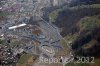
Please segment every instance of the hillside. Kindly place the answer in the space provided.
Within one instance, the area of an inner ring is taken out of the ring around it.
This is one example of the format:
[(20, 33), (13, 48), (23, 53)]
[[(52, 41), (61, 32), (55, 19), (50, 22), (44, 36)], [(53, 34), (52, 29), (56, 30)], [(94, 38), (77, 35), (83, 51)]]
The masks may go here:
[(100, 50), (100, 4), (93, 4), (91, 5), (84, 5), (72, 7), (65, 7), (61, 9), (56, 10), (49, 14), (50, 17), (52, 22), (61, 29), (61, 34), (66, 40), (70, 42), (73, 52), (74, 56), (86, 56), (86, 57), (90, 56), (95, 57), (95, 61), (94, 59), (95, 63), (93, 64), (95, 65), (90, 64), (68, 64), (65, 66), (93, 66), (97, 65), (95, 66), (99, 66)]
[(100, 4), (94, 4), (92, 5), (87, 5), (77, 6), (69, 8), (65, 8), (65, 7), (61, 9), (56, 10), (48, 15), (50, 16), (52, 22), (60, 28), (64, 28), (63, 29), (61, 33), (63, 37), (64, 35), (64, 37), (71, 32), (77, 31), (79, 30), (75, 28), (78, 26), (76, 26), (78, 22), (80, 19), (85, 17), (88, 16), (98, 15), (100, 12), (100, 6), (99, 8)]

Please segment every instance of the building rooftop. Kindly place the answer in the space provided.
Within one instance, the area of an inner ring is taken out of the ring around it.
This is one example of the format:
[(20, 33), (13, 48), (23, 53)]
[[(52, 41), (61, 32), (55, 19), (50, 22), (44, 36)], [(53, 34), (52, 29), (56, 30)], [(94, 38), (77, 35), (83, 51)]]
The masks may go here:
[(22, 24), (10, 27), (7, 29), (15, 29), (21, 27), (28, 25), (24, 23)]

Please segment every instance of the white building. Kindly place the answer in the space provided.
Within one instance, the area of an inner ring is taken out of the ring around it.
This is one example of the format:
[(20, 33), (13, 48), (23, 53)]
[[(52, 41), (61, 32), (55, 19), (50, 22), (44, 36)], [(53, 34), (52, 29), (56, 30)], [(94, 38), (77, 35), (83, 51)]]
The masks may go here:
[(13, 26), (8, 28), (9, 30), (14, 29), (21, 27), (28, 25), (24, 23), (19, 25)]

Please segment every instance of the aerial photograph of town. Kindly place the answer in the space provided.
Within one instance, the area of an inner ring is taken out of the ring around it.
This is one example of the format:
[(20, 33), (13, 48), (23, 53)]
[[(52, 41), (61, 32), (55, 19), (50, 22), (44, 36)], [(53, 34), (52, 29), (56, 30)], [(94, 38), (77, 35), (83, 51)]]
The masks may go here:
[(0, 66), (100, 66), (100, 0), (0, 0)]

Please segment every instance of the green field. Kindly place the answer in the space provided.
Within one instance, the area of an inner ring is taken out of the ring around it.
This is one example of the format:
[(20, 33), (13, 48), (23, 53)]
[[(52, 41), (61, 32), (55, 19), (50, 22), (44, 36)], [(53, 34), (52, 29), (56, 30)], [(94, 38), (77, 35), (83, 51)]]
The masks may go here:
[(88, 17), (83, 18), (79, 21), (79, 25), (81, 30), (91, 30), (95, 28), (96, 27), (100, 27), (100, 15), (96, 16)]
[(0, 17), (5, 17), (9, 15), (12, 15), (13, 13), (1, 12), (0, 13)]
[(32, 57), (32, 54), (23, 54), (19, 60), (18, 63), (21, 64), (26, 64), (28, 60), (28, 59)]
[(64, 66), (91, 66), (89, 64), (85, 63), (69, 63)]

